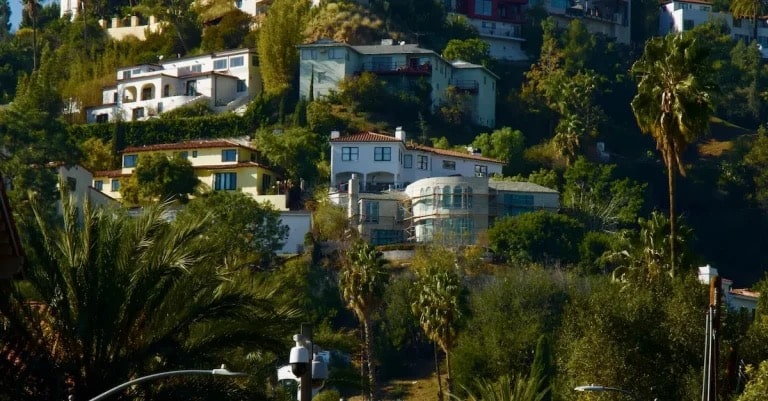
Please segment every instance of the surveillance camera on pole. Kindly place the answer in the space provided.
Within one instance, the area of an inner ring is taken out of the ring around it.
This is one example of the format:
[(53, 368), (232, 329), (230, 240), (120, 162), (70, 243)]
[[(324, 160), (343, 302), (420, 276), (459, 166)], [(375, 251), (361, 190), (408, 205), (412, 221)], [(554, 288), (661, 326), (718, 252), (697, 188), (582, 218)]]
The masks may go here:
[(296, 344), (290, 351), (289, 363), (290, 363), (292, 373), (297, 377), (301, 377), (310, 367), (309, 350), (304, 345), (303, 335), (297, 334), (292, 337)]

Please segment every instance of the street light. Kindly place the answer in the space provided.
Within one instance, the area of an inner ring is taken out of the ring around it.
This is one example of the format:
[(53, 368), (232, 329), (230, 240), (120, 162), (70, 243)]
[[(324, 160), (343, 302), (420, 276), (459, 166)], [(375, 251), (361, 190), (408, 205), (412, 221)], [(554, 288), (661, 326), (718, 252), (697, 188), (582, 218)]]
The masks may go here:
[(125, 388), (141, 382), (147, 381), (170, 376), (187, 375), (213, 375), (235, 377), (247, 376), (247, 373), (237, 372), (230, 372), (224, 364), (219, 368), (208, 370), (178, 370), (158, 373), (134, 379), (119, 385), (89, 400), (90, 401), (99, 401)]
[(590, 385), (585, 385), (579, 386), (574, 388), (574, 390), (582, 392), (617, 392), (622, 393), (630, 397), (636, 401), (641, 401), (636, 395), (629, 391), (620, 388), (604, 386), (593, 384)]

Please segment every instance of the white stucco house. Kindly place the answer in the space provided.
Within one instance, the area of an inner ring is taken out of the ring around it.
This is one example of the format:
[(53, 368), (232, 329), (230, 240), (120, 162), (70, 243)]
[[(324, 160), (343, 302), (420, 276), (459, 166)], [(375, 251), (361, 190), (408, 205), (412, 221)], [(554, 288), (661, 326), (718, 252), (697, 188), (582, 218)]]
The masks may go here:
[[(748, 19), (735, 18), (727, 11), (716, 12), (712, 11), (713, 7), (712, 1), (702, 0), (674, 0), (661, 5), (659, 20), (659, 33), (663, 35), (674, 32), (678, 33), (689, 31), (695, 27), (711, 21), (722, 21), (728, 28), (733, 39), (751, 42), (753, 35), (753, 22)], [(762, 58), (768, 58), (768, 19), (761, 17), (757, 22), (757, 41)]]
[(339, 185), (346, 185), (352, 174), (357, 174), (361, 179), (360, 183), (363, 190), (402, 189), (411, 183), (424, 178), (453, 176), (484, 177), (500, 173), (505, 162), (475, 154), (434, 148), (416, 144), (407, 140), (405, 131), (398, 127), (394, 136), (370, 132), (365, 132), (342, 137), (337, 131), (332, 132), (330, 141), (331, 149), (330, 165), (331, 169), (331, 186), (335, 188)]
[[(733, 288), (733, 281), (726, 278), (721, 278), (721, 288), (726, 306), (730, 309), (736, 311), (740, 311), (748, 313), (754, 317), (760, 295), (759, 292), (746, 288)], [(712, 279), (719, 276), (718, 269), (708, 265), (698, 267), (698, 279), (703, 284), (710, 285)]]
[(88, 123), (103, 122), (116, 120), (135, 121), (143, 120), (194, 102), (204, 102), (216, 112), (231, 111), (245, 105), (262, 90), (262, 83), (255, 49), (236, 49), (168, 60), (157, 63), (145, 64), (118, 68), (116, 72), (117, 85), (103, 88), (101, 105), (86, 108)]
[(555, 190), (529, 183), (493, 180), (492, 175), (500, 175), (504, 162), (476, 154), (432, 148), (408, 142), (404, 131), (398, 127), (394, 136), (367, 132), (342, 137), (336, 132), (332, 133), (331, 146), (331, 179), (330, 198), (332, 202), (345, 208), (351, 225), (367, 240), (376, 245), (409, 241), (426, 242), (438, 240), (452, 244), (465, 245), (477, 243), (496, 218), (536, 210), (558, 211), (559, 207), (559, 193)]
[(391, 85), (402, 87), (402, 81), (426, 79), (432, 89), (431, 97), (432, 107), (436, 109), (446, 100), (446, 90), (450, 85), (470, 95), (472, 121), (480, 125), (491, 127), (495, 126), (496, 81), (500, 78), (485, 67), (461, 61), (452, 61), (446, 60), (432, 50), (420, 48), (414, 44), (395, 43), (391, 40), (383, 40), (381, 45), (354, 46), (328, 40), (321, 40), (311, 44), (300, 45), (300, 60), (299, 93), (300, 97), (309, 98), (311, 86), (314, 98), (320, 98), (337, 89), (342, 80), (367, 72), (375, 73), (378, 78)]

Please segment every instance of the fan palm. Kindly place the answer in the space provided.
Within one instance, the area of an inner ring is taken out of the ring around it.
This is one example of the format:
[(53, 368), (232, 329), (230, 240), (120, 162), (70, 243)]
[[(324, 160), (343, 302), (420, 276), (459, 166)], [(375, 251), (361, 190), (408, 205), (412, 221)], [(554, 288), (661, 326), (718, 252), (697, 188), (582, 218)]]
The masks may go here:
[[(63, 198), (63, 214), (56, 225), (46, 221), (39, 206), (33, 205), (36, 221), (28, 221), (21, 226), (30, 263), (24, 281), (0, 283), (0, 368), (3, 389), (14, 399), (37, 400), (61, 400), (72, 394), (76, 400), (85, 400), (132, 378), (157, 371), (215, 366), (225, 354), (239, 347), (256, 351), (282, 350), (284, 336), (295, 323), (296, 312), (293, 308), (277, 306), (273, 301), (281, 287), (252, 275), (249, 271), (222, 265), (223, 256), (208, 248), (206, 235), (200, 235), (204, 222), (168, 222), (165, 204), (148, 208), (135, 218), (108, 208), (92, 209), (86, 202), (80, 214), (72, 199)], [(168, 381), (149, 387), (131, 388), (125, 398), (146, 397), (163, 384), (166, 394), (176, 381)]]
[(646, 44), (642, 57), (633, 65), (631, 71), (639, 79), (638, 92), (631, 103), (633, 113), (642, 132), (653, 136), (667, 169), (669, 197), (670, 235), (670, 267), (673, 275), (675, 271), (675, 238), (676, 234), (675, 193), (675, 183), (676, 171), (685, 176), (685, 167), (681, 160), (682, 153), (691, 142), (708, 131), (712, 105), (710, 95), (714, 88), (707, 70), (708, 49), (700, 46), (693, 37), (681, 34), (671, 34), (664, 37), (652, 38)]
[(363, 351), (367, 363), (369, 387), (369, 397), (373, 401), (376, 388), (375, 372), (373, 367), (372, 346), (372, 314), (381, 302), (389, 277), (386, 267), (386, 262), (374, 247), (363, 241), (356, 241), (347, 252), (345, 260), (339, 275), (339, 286), (342, 297), (348, 308), (353, 311), (363, 327), (364, 335)]
[[(468, 394), (467, 401), (542, 401), (549, 390), (549, 388), (540, 389), (541, 379), (529, 378), (518, 376), (513, 383), (508, 376), (503, 376), (495, 383), (480, 379), (476, 380), (473, 389), (464, 388)], [(460, 400), (459, 397), (451, 396), (455, 399)]]
[[(438, 345), (446, 355), (447, 385), (448, 394), (452, 393), (451, 376), (451, 363), (450, 352), (453, 348), (457, 337), (457, 331), (461, 316), (464, 297), (464, 289), (460, 277), (453, 264), (453, 257), (446, 249), (444, 255), (439, 255), (433, 250), (425, 255), (420, 255), (418, 264), (427, 263), (422, 266), (417, 266), (417, 275), (412, 294), (412, 311), (419, 320), (420, 325), (427, 337)], [(440, 383), (439, 373), (437, 382)]]
[(765, 0), (731, 0), (730, 3), (729, 10), (734, 18), (747, 18), (751, 20), (753, 25), (752, 40), (757, 40), (758, 23), (757, 25), (758, 17), (762, 16), (768, 8), (768, 2)]

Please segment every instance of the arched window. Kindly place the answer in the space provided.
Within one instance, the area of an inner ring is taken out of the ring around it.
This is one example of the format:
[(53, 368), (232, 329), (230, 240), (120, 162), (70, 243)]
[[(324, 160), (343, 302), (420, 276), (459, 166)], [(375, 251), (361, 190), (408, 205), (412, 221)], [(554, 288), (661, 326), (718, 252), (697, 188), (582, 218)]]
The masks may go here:
[(465, 206), (466, 209), (472, 209), (473, 193), (473, 191), (471, 187), (467, 187), (465, 193), (466, 197)]
[(451, 206), (451, 190), (450, 186), (447, 185), (443, 187), (442, 192), (442, 201), (441, 206), (444, 208), (450, 208)]
[(454, 186), (453, 193), (453, 208), (459, 209), (462, 208), (462, 187), (457, 185), (458, 186)]

